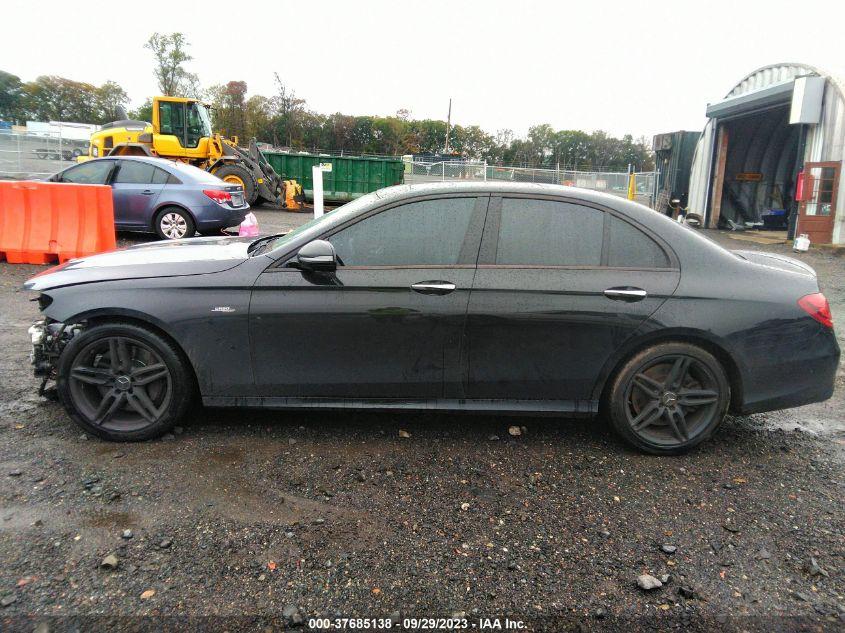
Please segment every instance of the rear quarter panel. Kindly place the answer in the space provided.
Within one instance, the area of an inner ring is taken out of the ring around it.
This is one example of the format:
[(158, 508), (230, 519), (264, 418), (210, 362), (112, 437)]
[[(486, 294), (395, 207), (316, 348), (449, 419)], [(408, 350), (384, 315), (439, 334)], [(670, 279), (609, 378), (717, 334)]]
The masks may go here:
[(818, 291), (817, 281), (813, 275), (778, 270), (736, 258), (735, 262), (726, 260), (716, 267), (688, 267), (682, 271), (682, 279), (676, 292), (653, 316), (644, 328), (643, 334), (676, 332), (701, 337), (714, 343), (730, 355), (740, 375), (742, 392), (734, 401), (734, 408), (744, 412), (775, 407), (779, 401), (786, 402), (789, 394), (811, 389), (827, 376), (827, 365), (839, 355), (833, 332), (813, 319), (797, 305), (798, 298)]
[[(677, 223), (640, 205), (621, 200), (619, 204), (632, 217), (656, 232), (673, 247), (680, 261), (681, 280), (673, 296), (660, 307), (628, 342), (629, 346), (642, 346), (654, 341), (672, 338), (692, 338), (709, 343), (728, 354), (737, 371), (740, 385), (732, 400), (733, 409), (745, 412), (761, 411), (826, 399), (840, 352), (833, 331), (819, 324), (797, 305), (798, 298), (818, 291), (817, 277), (807, 270), (784, 270), (780, 264), (767, 265), (748, 261), (723, 248), (697, 231)], [(615, 359), (624, 358), (624, 349)], [(609, 365), (604, 376), (613, 370)]]

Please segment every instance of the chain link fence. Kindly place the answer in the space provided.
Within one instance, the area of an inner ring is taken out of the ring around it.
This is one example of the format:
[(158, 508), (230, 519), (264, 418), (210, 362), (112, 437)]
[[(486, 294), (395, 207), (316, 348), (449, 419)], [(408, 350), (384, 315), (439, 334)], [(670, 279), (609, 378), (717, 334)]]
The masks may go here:
[(87, 154), (88, 140), (64, 138), (59, 133), (14, 133), (0, 130), (0, 179), (38, 179), (47, 177), (75, 163), (78, 156)]
[[(405, 160), (404, 182), (409, 184), (442, 181), (500, 181), (557, 184), (577, 187), (605, 192), (623, 197), (627, 197), (629, 180), (627, 172), (587, 171), (564, 169), (547, 169), (511, 166), (491, 165), (481, 161), (453, 161), (431, 162)], [(36, 179), (45, 178), (75, 163), (78, 156), (87, 154), (88, 141), (63, 137), (59, 134), (43, 132), (16, 133), (0, 130), (0, 178), (11, 179)], [(657, 172), (635, 172), (635, 200), (654, 208), (656, 191)]]
[[(500, 181), (557, 184), (601, 191), (627, 198), (629, 182), (628, 172), (582, 171), (562, 169), (546, 169), (491, 165), (484, 162), (457, 161), (431, 162), (405, 161), (405, 183), (409, 184), (442, 181)], [(657, 172), (639, 172), (634, 174), (635, 180), (635, 200), (654, 208), (657, 178)]]

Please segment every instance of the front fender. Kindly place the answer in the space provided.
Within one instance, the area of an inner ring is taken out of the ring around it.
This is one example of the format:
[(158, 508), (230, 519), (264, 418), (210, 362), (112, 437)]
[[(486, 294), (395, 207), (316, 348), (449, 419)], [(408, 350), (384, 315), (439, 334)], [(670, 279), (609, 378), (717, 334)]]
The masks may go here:
[(201, 282), (197, 276), (124, 280), (69, 286), (45, 292), (53, 300), (42, 312), (49, 318), (65, 323), (96, 320), (128, 320), (147, 324), (165, 334), (179, 346), (193, 366), (202, 395), (254, 395), (254, 382), (248, 340), (249, 305), (251, 286), (237, 283), (241, 278), (233, 272), (205, 276)]

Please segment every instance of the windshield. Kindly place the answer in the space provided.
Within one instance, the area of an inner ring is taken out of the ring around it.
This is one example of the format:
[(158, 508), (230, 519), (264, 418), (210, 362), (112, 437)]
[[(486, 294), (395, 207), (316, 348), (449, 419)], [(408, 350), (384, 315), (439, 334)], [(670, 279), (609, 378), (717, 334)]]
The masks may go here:
[(314, 239), (332, 226), (342, 223), (349, 217), (361, 209), (370, 205), (375, 200), (379, 197), (374, 193), (370, 193), (344, 205), (318, 218), (315, 218), (284, 235), (274, 238), (256, 250), (251, 254), (267, 253), (283, 247), (297, 237), (306, 233), (313, 233)]
[(283, 235), (277, 236), (270, 240), (252, 253), (254, 255), (274, 250), (283, 246), (299, 235), (307, 231), (317, 225), (328, 221), (329, 217), (328, 214), (321, 217), (313, 219)]
[(193, 110), (192, 115), (196, 115), (199, 121), (202, 131), (202, 136), (207, 137), (212, 135), (212, 127), (208, 111), (206, 107), (202, 104), (197, 102), (192, 105)]

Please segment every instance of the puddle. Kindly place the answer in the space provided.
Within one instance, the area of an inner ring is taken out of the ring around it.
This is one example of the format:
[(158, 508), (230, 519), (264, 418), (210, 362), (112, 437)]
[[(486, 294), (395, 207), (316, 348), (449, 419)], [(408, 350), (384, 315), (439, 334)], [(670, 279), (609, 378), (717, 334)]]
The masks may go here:
[(765, 415), (765, 427), (774, 430), (793, 431), (798, 430), (815, 436), (839, 438), (845, 437), (845, 415), (842, 408), (842, 403), (835, 397), (829, 401), (776, 412)]
[(122, 529), (139, 526), (139, 518), (135, 513), (122, 511), (97, 511), (88, 514), (84, 520), (84, 525), (95, 528)]
[(213, 464), (222, 466), (229, 465), (236, 466), (244, 461), (244, 453), (243, 449), (233, 446), (223, 446), (212, 449), (207, 456), (208, 461)]
[(35, 522), (39, 520), (44, 521), (46, 517), (45, 513), (40, 512), (34, 508), (28, 506), (12, 505), (5, 505), (0, 508), (0, 531), (13, 530), (24, 530), (34, 528)]

